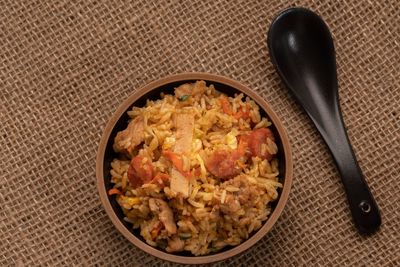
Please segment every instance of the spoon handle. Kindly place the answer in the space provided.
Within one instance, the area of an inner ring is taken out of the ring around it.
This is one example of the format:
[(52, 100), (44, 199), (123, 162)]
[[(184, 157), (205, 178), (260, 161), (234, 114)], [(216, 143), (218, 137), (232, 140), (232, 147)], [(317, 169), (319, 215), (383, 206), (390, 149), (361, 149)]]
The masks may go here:
[[(381, 224), (381, 220), (379, 210), (364, 178), (356, 159), (346, 132), (338, 101), (337, 92), (334, 98), (329, 100), (322, 95), (319, 98), (319, 103), (304, 105), (305, 110), (316, 126), (330, 150), (334, 159), (340, 174), (346, 193), (353, 219), (358, 230), (362, 233), (371, 233), (377, 230)], [(333, 99), (334, 103), (323, 103), (324, 101), (332, 101)]]
[(360, 233), (371, 233), (377, 230), (381, 223), (380, 213), (356, 160), (345, 129), (339, 103), (335, 53), (333, 40), (328, 27), (320, 17), (312, 11), (302, 8), (290, 8), (282, 13), (273, 21), (268, 34), (268, 46), (272, 61), (285, 84), (305, 110), (316, 126), (331, 152), (341, 177), (355, 225)]

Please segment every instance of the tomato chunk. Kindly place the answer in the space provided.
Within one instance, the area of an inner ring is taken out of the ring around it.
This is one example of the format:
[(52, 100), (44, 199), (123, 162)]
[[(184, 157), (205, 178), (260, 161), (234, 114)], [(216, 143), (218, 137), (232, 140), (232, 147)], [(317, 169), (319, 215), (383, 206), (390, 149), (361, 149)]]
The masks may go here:
[(201, 171), (200, 167), (198, 167), (194, 169), (194, 174), (197, 178), (198, 177), (201, 175)]
[(272, 155), (267, 151), (262, 149), (262, 144), (267, 144), (267, 138), (269, 138), (273, 141), (275, 140), (274, 136), (271, 130), (267, 128), (261, 128), (252, 131), (249, 137), (249, 148), (251, 153), (253, 157), (259, 156), (262, 159), (272, 160)]
[(108, 195), (111, 195), (109, 196), (117, 194), (118, 195), (122, 195), (121, 191), (116, 188), (113, 188), (108, 191)]
[(151, 162), (146, 161), (148, 162), (143, 163), (143, 159), (145, 159), (141, 156), (137, 156), (131, 159), (130, 165), (128, 169), (128, 177), (129, 181), (134, 188), (140, 187), (142, 185), (151, 181), (153, 177), (153, 167), (151, 163)]
[(232, 114), (231, 106), (228, 99), (226, 98), (228, 97), (223, 96), (222, 95), (219, 99), (224, 113), (230, 115)]
[(237, 158), (234, 154), (223, 150), (218, 150), (220, 151), (216, 151), (206, 160), (205, 165), (208, 171), (215, 176), (222, 179), (228, 179), (233, 177), (237, 175), (241, 172), (241, 168), (236, 164)]
[(241, 135), (239, 138), (238, 146), (237, 148), (237, 152), (239, 156), (240, 157), (245, 155), (248, 154), (248, 150), (250, 139), (249, 135)]
[(243, 109), (241, 106), (236, 114), (234, 114), (234, 118), (240, 120), (238, 119), (243, 118), (245, 120), (247, 120), (249, 117), (249, 111), (247, 109)]

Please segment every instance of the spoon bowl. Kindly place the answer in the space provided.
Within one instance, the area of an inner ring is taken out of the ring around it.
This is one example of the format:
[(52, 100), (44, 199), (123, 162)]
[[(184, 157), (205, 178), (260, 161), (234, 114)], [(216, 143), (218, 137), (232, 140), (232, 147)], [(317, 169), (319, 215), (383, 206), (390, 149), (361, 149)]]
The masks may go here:
[(381, 221), (378, 207), (365, 181), (350, 144), (344, 125), (338, 99), (338, 89), (335, 54), (334, 44), (328, 27), (318, 15), (307, 9), (301, 8), (291, 8), (284, 11), (277, 16), (270, 27), (267, 41), (271, 59), (284, 83), (303, 107), (317, 128), (331, 152), (341, 177), (347, 196), (348, 201), (355, 225), (361, 233), (373, 233), (379, 228)]

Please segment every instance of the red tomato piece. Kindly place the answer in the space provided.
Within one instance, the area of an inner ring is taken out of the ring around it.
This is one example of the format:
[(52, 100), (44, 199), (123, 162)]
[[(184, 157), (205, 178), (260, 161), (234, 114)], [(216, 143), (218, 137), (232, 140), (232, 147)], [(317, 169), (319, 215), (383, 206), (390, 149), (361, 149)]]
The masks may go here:
[(215, 176), (222, 179), (228, 179), (233, 177), (239, 174), (241, 170), (237, 165), (236, 162), (237, 159), (233, 154), (223, 150), (220, 150), (215, 152), (207, 159), (205, 163), (207, 170)]
[(267, 144), (267, 138), (270, 138), (273, 142), (275, 139), (271, 130), (267, 128), (261, 128), (252, 131), (249, 137), (249, 148), (251, 153), (253, 157), (257, 156), (263, 159), (271, 160), (272, 159), (272, 155), (267, 151), (263, 151), (262, 148), (262, 144)]
[(239, 138), (238, 146), (237, 148), (237, 152), (239, 157), (246, 155), (248, 152), (249, 145), (250, 139), (249, 135), (241, 135)]
[(200, 167), (198, 167), (194, 169), (194, 174), (197, 178), (198, 177), (201, 175), (201, 171)]
[(238, 111), (234, 116), (235, 119), (240, 120), (238, 119), (243, 118), (245, 120), (249, 118), (249, 111), (240, 107)]
[(223, 96), (222, 95), (219, 99), (224, 113), (230, 115), (232, 114), (231, 106), (228, 99), (226, 98), (228, 97)]
[(113, 188), (108, 191), (108, 195), (111, 195), (109, 196), (116, 194), (121, 195), (122, 194), (121, 191), (116, 188)]
[(153, 167), (151, 163), (151, 162), (146, 161), (148, 162), (143, 163), (143, 157), (139, 156), (135, 156), (137, 157), (132, 158), (130, 165), (128, 169), (128, 178), (132, 186), (135, 188), (139, 187), (145, 183), (147, 183), (151, 181), (153, 177)]

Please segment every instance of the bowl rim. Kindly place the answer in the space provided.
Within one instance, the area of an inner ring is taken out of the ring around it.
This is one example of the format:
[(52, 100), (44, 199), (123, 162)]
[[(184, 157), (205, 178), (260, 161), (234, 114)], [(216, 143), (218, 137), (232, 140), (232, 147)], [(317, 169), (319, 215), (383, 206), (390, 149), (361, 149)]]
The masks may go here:
[[(220, 75), (198, 72), (186, 72), (167, 76), (148, 83), (131, 94), (120, 104), (107, 123), (105, 127), (99, 143), (96, 159), (96, 173), (97, 187), (100, 197), (101, 202), (108, 216), (118, 231), (134, 245), (149, 254), (164, 260), (184, 264), (201, 264), (215, 262), (227, 259), (245, 251), (251, 247), (269, 232), (281, 214), (287, 202), (292, 183), (293, 170), (292, 153), (287, 133), (282, 123), (270, 106), (262, 97), (248, 87), (237, 81)], [(277, 204), (273, 211), (260, 229), (252, 236), (242, 243), (226, 251), (211, 255), (201, 256), (180, 256), (161, 251), (152, 247), (135, 236), (119, 219), (113, 209), (107, 195), (103, 173), (104, 158), (107, 144), (113, 129), (119, 119), (127, 110), (136, 101), (145, 94), (162, 86), (171, 83), (180, 81), (184, 82), (189, 80), (204, 80), (207, 82), (215, 82), (224, 84), (239, 90), (252, 99), (264, 110), (276, 129), (283, 147), (285, 162), (285, 171), (284, 184)]]

